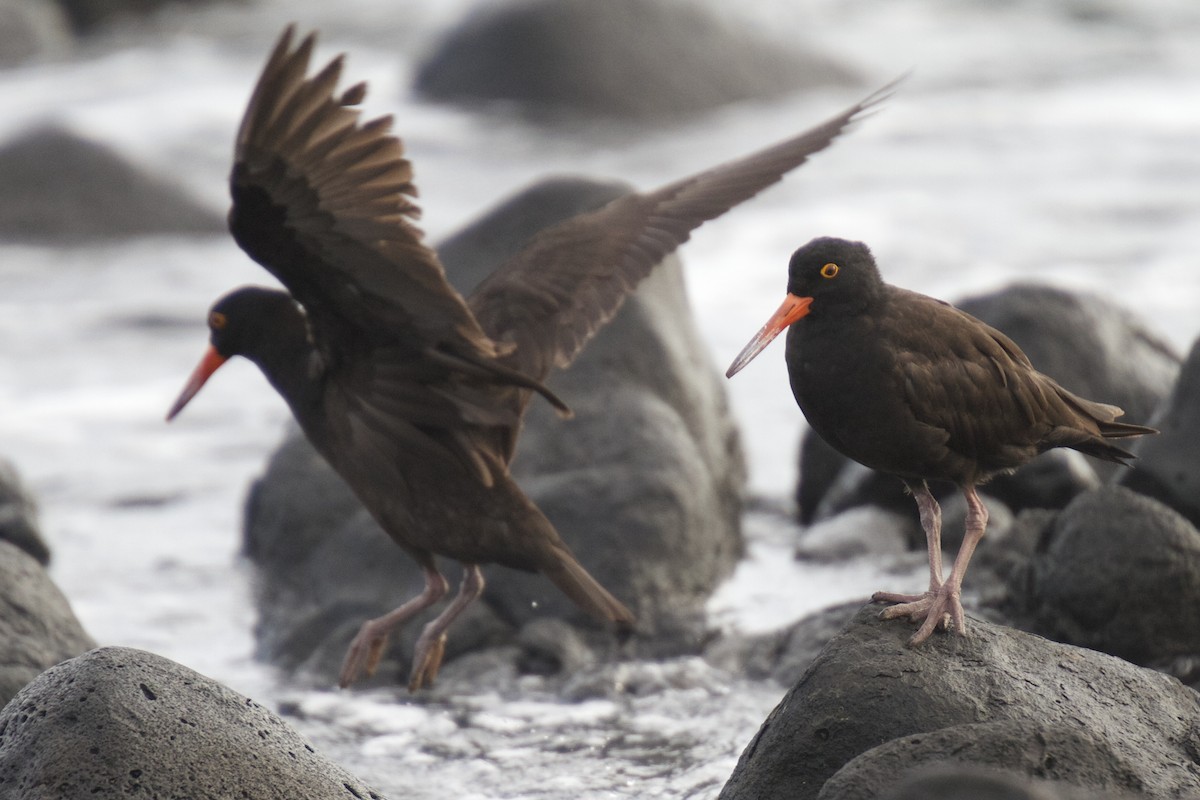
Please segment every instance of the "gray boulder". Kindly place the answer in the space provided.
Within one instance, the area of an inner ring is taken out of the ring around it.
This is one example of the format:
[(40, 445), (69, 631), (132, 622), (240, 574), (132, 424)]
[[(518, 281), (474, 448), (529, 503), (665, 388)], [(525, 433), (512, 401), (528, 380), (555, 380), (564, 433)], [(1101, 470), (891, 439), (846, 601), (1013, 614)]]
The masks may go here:
[(12, 241), (77, 245), (123, 237), (162, 234), (214, 234), (226, 230), (220, 214), (199, 204), (174, 184), (146, 173), (104, 145), (81, 137), (59, 127), (49, 126), (28, 131), (0, 148), (0, 234), (0, 238)]
[[(1051, 751), (1069, 755), (1070, 761), (1055, 765), (1050, 776), (1077, 787), (1130, 789), (1148, 797), (1177, 797), (1200, 791), (1200, 696), (1173, 678), (1107, 655), (1064, 645), (971, 617), (968, 637), (937, 634), (919, 648), (905, 646), (913, 627), (900, 622), (878, 620), (878, 607), (866, 606), (824, 650), (773, 711), (746, 748), (720, 796), (724, 800), (784, 798), (799, 800), (821, 796), (822, 788), (856, 756), (903, 737), (932, 734), (947, 747), (957, 734), (944, 729), (1003, 722), (989, 746), (989, 763), (1025, 774), (1044, 774), (1050, 765), (1034, 758), (1038, 736), (1053, 744)], [(1035, 748), (1011, 746), (1006, 756), (1003, 741), (1015, 743), (1021, 728)], [(921, 747), (919, 740), (891, 745), (897, 753)]]
[(80, 34), (87, 34), (117, 21), (145, 17), (168, 7), (199, 7), (213, 4), (215, 0), (56, 0), (68, 16), (75, 31)]
[(23, 486), (15, 467), (8, 461), (0, 459), (0, 539), (11, 543), (22, 549), (44, 566), (50, 562), (50, 548), (41, 535), (37, 520), (37, 508), (35, 500)]
[[(549, 385), (576, 413), (565, 422), (536, 400), (529, 410), (513, 470), (520, 484), (547, 515), (588, 570), (639, 616), (639, 653), (675, 653), (699, 650), (704, 638), (704, 602), (741, 557), (740, 496), (744, 467), (737, 435), (717, 373), (702, 348), (686, 303), (679, 262), (672, 258), (653, 273), (568, 370), (551, 375)], [(260, 571), (258, 640), (264, 656), (283, 667), (304, 665), (331, 676), (347, 641), (362, 620), (389, 610), (421, 587), (419, 571), (365, 514), (339, 480), (298, 434), (292, 433), (253, 492), (247, 511), (245, 550)], [(465, 293), (539, 229), (585, 209), (598, 207), (627, 189), (621, 185), (577, 179), (543, 182), (511, 199), (438, 248), (452, 280)], [(451, 653), (512, 638), (512, 631), (543, 617), (557, 617), (590, 627), (591, 623), (543, 577), (490, 566), (485, 601), (450, 636)], [(420, 627), (411, 623), (388, 658), (406, 664), (408, 643)]]
[(204, 800), (243, 798), (290, 800), (384, 800), (383, 796), (321, 755), (275, 714), (220, 684), (181, 665), (151, 653), (125, 648), (102, 648), (49, 669), (19, 693), (0, 713), (0, 800), (66, 800), (134, 796)]
[(1145, 665), (1200, 652), (1200, 531), (1181, 515), (1155, 500), (1119, 487), (1107, 487), (1078, 496), (1045, 532), (1030, 566), (1025, 612), (1030, 615), (1032, 631), (1056, 640), (1099, 650)]
[(0, 0), (0, 67), (14, 66), (29, 61), (66, 52), (72, 43), (65, 14), (52, 3), (41, 0)]
[(41, 565), (22, 549), (7, 541), (0, 540), (0, 642), (4, 643), (0, 653), (0, 703), (6, 702), (26, 684), (48, 667), (95, 647), (95, 643), (82, 627), (64, 596)]
[(652, 0), (524, 0), (478, 10), (448, 34), (418, 70), (415, 89), (432, 100), (470, 105), (497, 101), (512, 104), (534, 117), (571, 116), (619, 118), (653, 122), (693, 115), (734, 102), (773, 98), (808, 87), (853, 83), (852, 71), (799, 45), (788, 48), (713, 15), (699, 5)]
[(1147, 423), (1160, 430), (1159, 436), (1143, 437), (1135, 442), (1131, 449), (1139, 456), (1131, 469), (1122, 473), (1118, 479), (1119, 483), (1143, 494), (1156, 498), (1185, 516), (1195, 525), (1200, 526), (1200, 455), (1195, 444), (1200, 440), (1200, 340), (1196, 340), (1184, 363), (1172, 392)]

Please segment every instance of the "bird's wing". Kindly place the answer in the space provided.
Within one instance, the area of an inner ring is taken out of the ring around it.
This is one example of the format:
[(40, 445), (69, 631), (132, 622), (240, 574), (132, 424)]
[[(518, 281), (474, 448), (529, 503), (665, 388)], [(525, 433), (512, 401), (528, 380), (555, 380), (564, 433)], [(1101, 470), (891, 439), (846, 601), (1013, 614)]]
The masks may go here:
[(316, 36), (310, 34), (293, 50), (290, 26), (277, 43), (253, 92), (237, 136), (231, 181), (232, 205), (228, 221), (234, 237), (243, 250), (278, 278), (306, 310), (317, 346), (335, 362), (344, 351), (371, 347), (399, 338), (480, 359), (495, 355), (494, 345), (477, 325), (461, 296), (447, 282), (442, 266), (412, 221), (419, 215), (410, 162), (405, 159), (401, 141), (390, 134), (390, 116), (360, 124), (358, 111), (350, 108), (362, 101), (367, 87), (360, 83), (339, 95), (334, 94), (343, 62), (340, 56), (311, 78), (306, 75)]
[(467, 302), (485, 332), (495, 340), (517, 344), (508, 364), (539, 381), (553, 368), (567, 366), (593, 334), (618, 311), (628, 294), (660, 261), (688, 239), (694, 229), (760, 192), (829, 144), (855, 120), (889, 96), (895, 84), (891, 84), (835, 116), (797, 136), (746, 157), (675, 182), (647, 194), (630, 193), (593, 212), (575, 217), (539, 232), (524, 249), (501, 266), (473, 292)]
[[(898, 320), (887, 333), (894, 344), (904, 398), (918, 422), (944, 432), (946, 448), (972, 461), (983, 458), (984, 473), (1020, 464), (1031, 457), (1054, 424), (1069, 422), (1074, 416), (1060, 397), (1061, 388), (1053, 380), (1035, 370), (1024, 353), (1006, 335), (950, 305), (913, 293), (907, 293), (906, 320)], [(937, 332), (949, 326), (956, 335), (940, 340)]]

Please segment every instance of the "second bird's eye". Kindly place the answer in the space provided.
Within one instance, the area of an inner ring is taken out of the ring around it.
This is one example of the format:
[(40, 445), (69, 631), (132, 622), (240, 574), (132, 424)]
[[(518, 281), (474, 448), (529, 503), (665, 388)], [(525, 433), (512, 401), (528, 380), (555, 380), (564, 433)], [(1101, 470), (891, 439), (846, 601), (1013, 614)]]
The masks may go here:
[(833, 278), (839, 273), (840, 269), (838, 265), (834, 263), (827, 263), (820, 269), (820, 275), (824, 278), (828, 279)]
[(225, 315), (219, 312), (211, 312), (209, 316), (208, 323), (209, 327), (214, 330), (220, 330), (224, 328), (227, 322), (227, 319)]

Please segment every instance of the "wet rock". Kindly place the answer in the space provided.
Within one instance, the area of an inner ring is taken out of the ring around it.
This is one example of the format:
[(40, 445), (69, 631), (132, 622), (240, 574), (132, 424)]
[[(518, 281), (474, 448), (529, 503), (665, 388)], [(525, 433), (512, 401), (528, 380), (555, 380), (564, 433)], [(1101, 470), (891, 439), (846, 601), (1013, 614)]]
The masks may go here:
[[(1005, 790), (1001, 797), (1061, 797), (1054, 784), (1069, 791), (1071, 781), (1085, 785), (1088, 790), (1140, 791), (1143, 787), (1133, 768), (1103, 740), (1082, 729), (1065, 726), (1044, 726), (1025, 719), (960, 725), (894, 739), (857, 756), (834, 774), (818, 793), (818, 800), (872, 800), (885, 794), (888, 789), (912, 776), (920, 778), (924, 767), (962, 764), (966, 770), (956, 773), (942, 772), (934, 785), (942, 787), (941, 793), (917, 797), (988, 797), (981, 792)], [(925, 776), (915, 785), (928, 787), (930, 776)], [(980, 767), (991, 767), (998, 772), (982, 773)], [(1035, 786), (1030, 775), (1043, 779)], [(916, 787), (909, 783), (910, 796)]]
[(0, 66), (13, 66), (41, 57), (63, 53), (69, 49), (71, 37), (65, 16), (59, 8), (45, 0), (0, 0)]
[(704, 657), (707, 662), (728, 673), (755, 680), (771, 679), (785, 686), (794, 684), (820, 652), (847, 624), (868, 599), (839, 604), (815, 613), (786, 628), (756, 635), (746, 635), (734, 631), (715, 638), (705, 649)]
[(501, 100), (537, 117), (570, 115), (656, 121), (688, 116), (737, 101), (772, 98), (812, 86), (843, 85), (854, 81), (851, 71), (833, 60), (795, 47), (785, 48), (698, 6), (654, 0), (528, 0), (477, 11), (449, 34), (418, 70), (415, 90), (430, 99), (469, 105)]
[[(960, 301), (957, 306), (1010, 336), (1029, 357), (1035, 367), (1084, 397), (1120, 406), (1127, 421), (1147, 424), (1159, 402), (1168, 395), (1179, 371), (1179, 359), (1171, 347), (1131, 313), (1096, 296), (1032, 284), (1017, 284), (1004, 290)], [(901, 511), (916, 518), (915, 504), (895, 487), (900, 481), (848, 461), (808, 430), (802, 443), (797, 496), (802, 523), (831, 517), (847, 509), (868, 504)], [(1124, 468), (1064, 450), (1046, 452), (1010, 475), (996, 477), (980, 490), (1001, 500), (1015, 513), (1027, 508), (1062, 508), (1078, 493), (1097, 486), (1101, 480)], [(939, 501), (950, 496), (956, 490), (944, 484), (930, 484)]]
[(64, 596), (40, 564), (31, 556), (10, 542), (0, 540), (0, 642), (4, 643), (0, 656), (0, 703), (5, 703), (27, 683), (48, 667), (95, 647), (95, 643), (82, 627)]
[(49, 669), (21, 691), (0, 714), (0, 800), (26, 800), (117, 796), (230, 798), (234, 797), (383, 800), (383, 796), (321, 755), (275, 714), (207, 677), (157, 655), (126, 648), (102, 648)]
[(1036, 779), (1008, 771), (968, 766), (943, 764), (914, 769), (909, 775), (895, 782), (886, 784), (882, 793), (870, 796), (879, 800), (1131, 800), (1135, 796), (1124, 792), (1115, 793), (1089, 788), (1078, 788), (1063, 783)]
[(37, 507), (34, 499), (23, 486), (15, 468), (10, 462), (0, 459), (0, 539), (11, 543), (23, 550), (44, 566), (49, 563), (51, 553), (48, 545), (41, 535), (37, 520)]
[[(66, 13), (75, 31), (81, 34), (86, 34), (119, 20), (144, 17), (169, 7), (200, 7), (214, 4), (215, 0), (56, 0)], [(233, 2), (236, 0), (221, 0), (225, 2)]]
[(1031, 567), (1028, 607), (1034, 632), (1054, 639), (1107, 652), (1143, 665), (1182, 655), (1200, 654), (1200, 533), (1188, 520), (1159, 502), (1120, 487), (1107, 487), (1080, 495), (1056, 519), (1041, 542)]
[(1120, 484), (1161, 501), (1185, 516), (1200, 528), (1200, 456), (1195, 443), (1200, 440), (1200, 339), (1193, 344), (1171, 393), (1147, 424), (1160, 429), (1160, 435), (1139, 438), (1130, 449), (1139, 456), (1130, 469), (1122, 473), (1117, 480)]
[(899, 555), (906, 551), (909, 541), (916, 536), (923, 539), (918, 522), (907, 515), (870, 506), (863, 506), (815, 524), (805, 530), (796, 549), (797, 559), (824, 562), (840, 561), (865, 556), (879, 558)]
[(198, 204), (173, 184), (143, 172), (106, 146), (78, 136), (62, 128), (50, 126), (31, 130), (0, 147), (0, 230), (0, 238), (31, 243), (80, 244), (123, 237), (162, 234), (212, 234), (224, 231), (224, 223), (219, 214)]
[[(574, 419), (562, 421), (543, 402), (532, 403), (513, 468), (519, 483), (546, 514), (588, 570), (639, 616), (638, 654), (697, 652), (704, 638), (704, 603), (717, 584), (731, 572), (741, 555), (740, 494), (744, 470), (736, 429), (730, 417), (723, 388), (691, 321), (677, 259), (654, 272), (567, 371), (553, 374), (547, 383), (575, 412)], [(341, 482), (302, 439), (294, 432), (279, 452), (248, 503), (245, 549), (259, 570), (260, 647), (265, 658), (288, 668), (301, 665), (331, 679), (345, 644), (363, 619), (389, 611), (422, 586), (418, 569), (367, 517)], [(536, 185), (445, 243), (439, 250), (453, 282), (466, 292), (540, 228), (625, 192), (621, 185), (581, 180), (557, 180)], [(467, 649), (492, 643), (537, 618), (561, 618), (594, 630), (594, 624), (542, 577), (493, 566), (486, 570), (488, 585), (473, 624), (456, 624), (449, 646)], [(398, 647), (420, 630), (410, 623)], [(605, 649), (610, 635), (597, 631), (596, 644)], [(406, 664), (402, 649), (389, 657)]]
[[(1051, 751), (1087, 755), (1083, 761), (1059, 764), (1053, 776), (1078, 787), (1123, 787), (1154, 797), (1177, 797), (1200, 791), (1200, 774), (1195, 767), (1200, 754), (1200, 696), (1174, 679), (1107, 655), (1069, 646), (971, 618), (969, 637), (937, 634), (919, 648), (906, 647), (911, 625), (877, 619), (877, 608), (868, 606), (830, 643), (770, 715), (746, 749), (720, 796), (723, 800), (819, 797), (823, 786), (855, 757), (897, 739), (931, 733), (948, 747), (956, 732), (934, 733), (962, 726), (1007, 723), (988, 747), (994, 759), (1004, 752), (1004, 741), (1012, 742), (1007, 769), (1042, 775), (1049, 765), (1036, 759), (1037, 743), (1020, 745), (1015, 730), (1049, 739)], [(912, 740), (891, 745), (897, 753), (920, 745)], [(1112, 754), (1106, 763), (1098, 755)]]

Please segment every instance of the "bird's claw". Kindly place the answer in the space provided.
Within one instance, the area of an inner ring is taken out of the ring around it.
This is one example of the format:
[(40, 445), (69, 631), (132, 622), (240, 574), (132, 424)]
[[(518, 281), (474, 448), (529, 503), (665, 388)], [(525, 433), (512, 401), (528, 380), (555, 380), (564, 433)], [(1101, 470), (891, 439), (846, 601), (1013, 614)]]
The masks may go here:
[(344, 689), (355, 682), (361, 674), (370, 677), (374, 675), (382, 658), (388, 638), (388, 631), (378, 632), (370, 621), (366, 621), (361, 627), (349, 646), (339, 676), (339, 686)]
[(436, 678), (444, 656), (447, 639), (447, 635), (443, 633), (431, 639), (426, 639), (423, 635), (417, 644), (413, 664), (413, 668), (408, 687), (410, 692), (415, 692), (422, 688), (431, 686)]
[(966, 634), (965, 617), (958, 592), (951, 590), (946, 584), (918, 595), (910, 595), (882, 592), (875, 593), (872, 597), (873, 602), (897, 603), (882, 610), (878, 616), (882, 619), (906, 618), (922, 624), (909, 641), (910, 647), (919, 645), (931, 636), (935, 630), (954, 630), (961, 635)]

